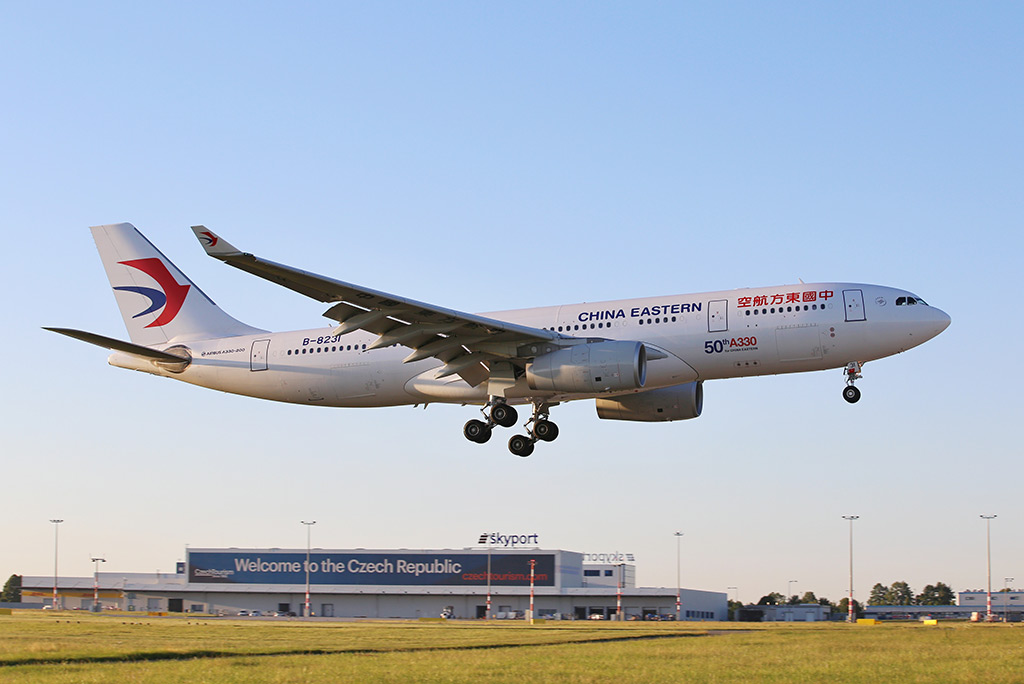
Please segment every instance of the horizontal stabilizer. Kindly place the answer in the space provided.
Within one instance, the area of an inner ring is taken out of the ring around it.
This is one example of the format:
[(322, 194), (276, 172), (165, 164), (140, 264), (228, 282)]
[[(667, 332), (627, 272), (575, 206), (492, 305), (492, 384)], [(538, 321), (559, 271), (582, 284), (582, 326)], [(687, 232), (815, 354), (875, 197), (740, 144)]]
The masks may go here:
[(72, 329), (44, 327), (43, 329), (71, 337), (97, 346), (146, 358), (160, 362), (180, 364), (187, 359), (186, 357), (115, 339), (92, 333)]

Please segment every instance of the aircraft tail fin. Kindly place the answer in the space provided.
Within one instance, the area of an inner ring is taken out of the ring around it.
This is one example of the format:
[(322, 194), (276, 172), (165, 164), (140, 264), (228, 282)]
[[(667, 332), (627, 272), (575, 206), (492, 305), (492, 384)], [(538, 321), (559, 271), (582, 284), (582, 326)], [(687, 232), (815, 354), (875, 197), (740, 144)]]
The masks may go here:
[(165, 344), (169, 342), (234, 336), (264, 332), (240, 322), (223, 311), (130, 223), (94, 226), (91, 230), (131, 340), (135, 344), (149, 346)]

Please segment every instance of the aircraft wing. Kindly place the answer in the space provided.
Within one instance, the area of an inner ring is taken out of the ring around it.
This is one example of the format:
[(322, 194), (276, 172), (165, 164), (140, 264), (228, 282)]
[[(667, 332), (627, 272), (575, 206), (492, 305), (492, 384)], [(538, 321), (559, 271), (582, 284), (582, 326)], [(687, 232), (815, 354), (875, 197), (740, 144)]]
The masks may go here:
[(538, 343), (570, 338), (552, 331), (520, 325), (445, 308), (367, 288), (270, 261), (241, 251), (203, 226), (193, 226), (193, 230), (208, 254), (232, 266), (288, 288), (319, 301), (334, 304), (323, 315), (339, 322), (333, 334), (344, 334), (358, 329), (376, 334), (379, 338), (367, 348), (374, 349), (400, 344), (414, 350), (404, 361), (411, 362), (433, 357), (446, 364), (436, 373), (438, 378), (458, 374), (473, 387), (491, 377), (493, 361), (523, 359), (537, 355), (529, 347)]

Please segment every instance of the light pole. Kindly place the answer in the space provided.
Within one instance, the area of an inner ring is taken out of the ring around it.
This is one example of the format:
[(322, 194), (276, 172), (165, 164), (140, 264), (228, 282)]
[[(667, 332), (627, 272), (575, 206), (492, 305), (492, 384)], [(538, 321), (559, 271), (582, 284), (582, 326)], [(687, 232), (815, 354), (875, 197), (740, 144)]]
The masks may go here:
[(989, 622), (993, 621), (991, 586), (991, 556), (990, 533), (990, 521), (998, 516), (997, 515), (980, 515), (979, 517), (986, 520), (986, 538), (987, 560), (987, 600), (986, 621)]
[[(728, 598), (728, 592), (731, 590), (735, 590), (736, 594), (735, 593), (736, 599), (735, 597), (734, 602), (738, 604), (738, 587), (734, 586), (728, 586), (727, 589), (727, 600)], [(727, 610), (727, 617), (732, 614), (732, 611)], [(737, 611), (736, 616), (737, 620), (739, 616)]]
[(491, 553), (492, 549), (491, 538), (491, 533), (487, 533), (487, 595), (486, 604), (485, 619), (488, 620), (491, 618), (492, 593), (491, 584), (491, 576), (492, 572), (491, 565)]
[(680, 541), (684, 533), (677, 531), (674, 534), (677, 540), (677, 589), (676, 612), (676, 622), (680, 621), (681, 617), (681, 591), (680, 568)]
[(530, 569), (530, 606), (529, 610), (530, 618), (530, 624), (534, 625), (534, 589), (535, 569), (536, 559), (529, 559)]
[(844, 515), (842, 518), (849, 521), (849, 583), (848, 610), (847, 623), (854, 623), (854, 609), (853, 586), (853, 522), (861, 517), (857, 515)]
[(1004, 609), (1004, 622), (1007, 622), (1008, 618), (1009, 587), (1009, 584), (1015, 580), (1011, 577), (1005, 577), (1004, 580), (1004, 595), (1003, 599)]
[(92, 557), (91, 560), (95, 564), (94, 575), (94, 597), (93, 612), (100, 612), (99, 599), (99, 592), (98, 569), (100, 562), (106, 562), (105, 558), (96, 557)]
[(792, 597), (793, 596), (791, 587), (793, 583), (797, 583), (799, 581), (797, 580), (790, 580), (788, 581), (787, 590), (787, 603)]
[(305, 568), (305, 598), (304, 617), (311, 617), (310, 598), (310, 543), (311, 527), (316, 524), (316, 521), (306, 521), (302, 520), (301, 524), (305, 525), (307, 530), (307, 544)]
[(617, 563), (619, 570), (617, 584), (617, 600), (616, 621), (623, 621), (622, 608), (623, 573), (625, 563)]
[(50, 522), (54, 524), (54, 576), (54, 580), (52, 604), (53, 610), (57, 610), (59, 606), (58, 605), (58, 534), (59, 524), (63, 523), (64, 519), (50, 519)]

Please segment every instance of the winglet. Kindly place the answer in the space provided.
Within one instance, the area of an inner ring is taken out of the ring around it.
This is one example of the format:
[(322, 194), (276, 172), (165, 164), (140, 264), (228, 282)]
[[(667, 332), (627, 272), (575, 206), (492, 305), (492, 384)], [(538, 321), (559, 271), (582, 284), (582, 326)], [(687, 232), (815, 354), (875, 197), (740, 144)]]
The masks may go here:
[(192, 226), (192, 229), (202, 245), (207, 254), (215, 257), (219, 257), (241, 253), (241, 251), (219, 236), (202, 225)]

